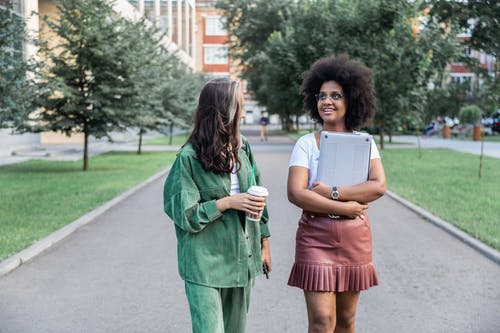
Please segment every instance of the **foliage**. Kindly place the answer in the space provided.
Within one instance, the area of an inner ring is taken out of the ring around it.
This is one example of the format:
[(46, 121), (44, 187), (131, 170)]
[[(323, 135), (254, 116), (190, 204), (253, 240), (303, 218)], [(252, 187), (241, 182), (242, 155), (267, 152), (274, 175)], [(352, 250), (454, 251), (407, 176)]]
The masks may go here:
[[(67, 0), (61, 0), (58, 5), (59, 16), (56, 21), (44, 20), (47, 25), (57, 34), (59, 43), (53, 47), (46, 45), (41, 50), (48, 61), (39, 78), (39, 94), (37, 101), (44, 111), (39, 114), (36, 125), (31, 129), (35, 131), (59, 131), (69, 135), (84, 133), (84, 170), (86, 170), (88, 157), (87, 148), (89, 135), (97, 138), (106, 137), (111, 140), (110, 133), (132, 127), (137, 128), (139, 136), (138, 153), (141, 153), (142, 135), (149, 130), (162, 130), (166, 125), (179, 124), (189, 127), (189, 116), (193, 111), (192, 102), (195, 98), (200, 84), (178, 59), (177, 54), (167, 51), (163, 46), (163, 36), (156, 27), (145, 19), (134, 22), (116, 16), (106, 0), (89, 0), (76, 2)], [(165, 107), (166, 99), (176, 108)]]
[(482, 116), (483, 112), (479, 106), (475, 105), (468, 105), (463, 107), (462, 107), (459, 112), (458, 117), (461, 123), (466, 124), (478, 124)]
[(427, 93), (427, 98), (426, 108), (424, 114), (424, 122), (428, 123), (440, 115), (442, 117), (447, 116), (453, 118), (458, 116), (458, 113), (461, 107), (467, 103), (467, 99), (468, 83), (461, 83), (451, 82), (446, 88), (438, 87), (431, 89)]
[(12, 4), (9, 0), (4, 8), (0, 7), (0, 128), (11, 128), (22, 132), (25, 127), (28, 120), (28, 116), (32, 109), (30, 104), (33, 80), (28, 75), (28, 71), (35, 71), (35, 64), (27, 62), (23, 56), (23, 44), (27, 39), (24, 20), (12, 11)]
[(125, 21), (123, 33), (129, 37), (123, 41), (127, 45), (123, 45), (128, 51), (128, 58), (131, 62), (130, 71), (130, 80), (133, 85), (134, 94), (130, 105), (135, 114), (135, 119), (130, 123), (139, 129), (140, 134), (147, 130), (154, 130), (166, 122), (165, 117), (162, 113), (163, 109), (161, 103), (162, 76), (164, 72), (163, 63), (168, 61), (168, 56), (164, 56), (161, 39), (163, 37), (155, 26), (150, 24), (144, 18), (136, 22)]
[[(451, 28), (458, 28), (462, 32), (469, 34), (471, 37), (463, 39), (463, 47), (467, 47), (474, 50), (480, 50), (497, 58), (500, 54), (500, 6), (500, 2), (492, 0), (476, 1), (445, 1), (433, 0), (428, 2), (432, 5), (431, 15), (441, 22), (442, 25)], [(485, 110), (492, 111), (496, 110), (500, 104), (500, 83), (499, 77), (500, 73), (498, 60), (495, 64), (495, 68), (491, 69), (489, 74), (479, 63), (475, 58), (468, 57), (461, 59), (478, 77), (482, 85), (481, 87), (476, 83), (472, 92), (473, 102), (481, 105)]]
[[(266, 72), (270, 61), (275, 62), (281, 61), (279, 57), (271, 60), (266, 53), (267, 41), (274, 32), (280, 31), (283, 23), (287, 21), (290, 9), (297, 6), (297, 2), (292, 0), (259, 0), (255, 1), (251, 0), (217, 0), (216, 7), (224, 11), (226, 18), (227, 28), (230, 34), (237, 38), (231, 39), (230, 45), (231, 55), (244, 69), (242, 77), (247, 80), (250, 90), (254, 92), (256, 100), (262, 105), (267, 107), (274, 98), (275, 89), (269, 90), (267, 82), (263, 76)], [(294, 98), (298, 98), (297, 92)], [(266, 78), (271, 77), (266, 74)]]
[(57, 36), (57, 45), (51, 47), (46, 44), (41, 50), (46, 62), (38, 81), (39, 88), (38, 105), (44, 109), (38, 116), (36, 125), (32, 130), (59, 131), (69, 136), (76, 133), (84, 133), (84, 143), (83, 170), (88, 169), (88, 139), (90, 135), (98, 138), (108, 136), (113, 131), (125, 129), (135, 117), (129, 107), (135, 92), (131, 76), (130, 65), (135, 63), (128, 59), (129, 53), (126, 41), (128, 36), (122, 32), (124, 19), (114, 17), (111, 6), (104, 0), (94, 0), (78, 1), (62, 0), (56, 5), (60, 16), (54, 21), (44, 18), (45, 23)]
[(467, 44), (472, 48), (478, 50), (482, 50), (489, 54), (500, 55), (500, 22), (498, 18), (500, 17), (500, 3), (495, 0), (471, 1), (449, 1), (433, 0), (428, 2), (432, 5), (431, 15), (437, 18), (442, 22), (455, 24), (459, 26), (462, 31), (471, 33), (471, 37)]
[[(240, 0), (236, 4), (232, 1), (218, 1), (219, 7), (225, 10), (229, 32), (236, 37), (232, 47), (233, 55), (240, 58), (245, 66), (245, 77), (256, 94), (256, 99), (272, 113), (280, 114), (284, 120), (292, 115), (301, 113), (301, 99), (298, 93), (302, 73), (318, 58), (334, 54), (346, 53), (368, 65), (374, 70), (378, 109), (375, 126), (383, 132), (389, 133), (403, 124), (421, 126), (426, 108), (427, 84), (430, 80), (442, 80), (445, 66), (456, 52), (455, 37), (439, 28), (439, 23), (432, 18), (417, 19), (426, 15), (421, 1), (414, 2), (385, 0), (361, 1), (305, 1), (286, 3), (276, 0), (267, 1), (261, 7), (259, 2)], [(253, 41), (250, 37), (254, 29), (259, 32)], [(273, 9), (271, 13), (265, 11)]]
[(287, 124), (289, 119), (302, 113), (302, 100), (299, 94), (299, 89), (301, 82), (301, 74), (316, 60), (327, 52), (327, 43), (324, 37), (330, 34), (331, 25), (327, 24), (329, 17), (323, 13), (328, 12), (328, 3), (323, 3), (313, 7), (307, 3), (300, 3), (288, 8), (287, 20), (282, 22), (281, 31), (275, 31), (269, 36), (265, 52), (261, 52), (260, 59), (261, 73), (259, 77), (260, 81), (256, 94), (266, 106), (268, 112), (280, 115), (283, 124)]
[(194, 72), (189, 69), (177, 60), (172, 65), (168, 72), (169, 74), (168, 79), (163, 87), (161, 100), (164, 111), (169, 115), (167, 124), (173, 126), (185, 129), (191, 127), (194, 122), (194, 112), (196, 108), (199, 93), (205, 83), (206, 79), (203, 74)]
[(165, 110), (162, 103), (162, 94), (168, 80), (169, 70), (179, 62), (175, 54), (167, 52), (162, 46), (164, 37), (156, 27), (150, 23), (144, 18), (136, 22), (123, 21), (123, 29), (122, 33), (128, 37), (124, 41), (124, 46), (128, 51), (127, 59), (130, 63), (130, 81), (134, 92), (128, 105), (135, 118), (130, 121), (129, 125), (138, 129), (139, 139), (139, 143), (137, 151), (140, 155), (142, 146), (142, 135), (149, 130), (159, 130), (171, 122), (172, 114)]

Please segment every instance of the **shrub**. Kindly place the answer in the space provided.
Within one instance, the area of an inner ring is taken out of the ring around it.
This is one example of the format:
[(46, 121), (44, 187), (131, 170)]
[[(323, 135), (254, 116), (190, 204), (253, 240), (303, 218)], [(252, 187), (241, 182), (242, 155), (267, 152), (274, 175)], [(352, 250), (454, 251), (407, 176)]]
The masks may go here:
[(482, 111), (480, 107), (476, 105), (468, 105), (463, 107), (462, 107), (459, 112), (458, 118), (462, 124), (478, 124), (481, 118), (483, 112)]

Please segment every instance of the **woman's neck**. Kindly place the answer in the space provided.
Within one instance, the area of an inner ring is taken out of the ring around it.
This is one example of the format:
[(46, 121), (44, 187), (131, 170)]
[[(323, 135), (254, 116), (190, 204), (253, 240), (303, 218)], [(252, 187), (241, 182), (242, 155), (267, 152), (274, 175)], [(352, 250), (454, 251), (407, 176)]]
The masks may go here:
[(323, 124), (322, 129), (323, 131), (340, 132), (353, 132), (348, 130), (347, 129), (344, 123), (340, 124), (325, 124), (327, 123)]

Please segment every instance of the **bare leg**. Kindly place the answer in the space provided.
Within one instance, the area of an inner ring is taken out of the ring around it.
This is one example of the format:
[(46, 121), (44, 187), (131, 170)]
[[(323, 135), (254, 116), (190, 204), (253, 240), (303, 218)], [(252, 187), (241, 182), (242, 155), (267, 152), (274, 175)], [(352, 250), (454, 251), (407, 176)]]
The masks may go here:
[(331, 292), (322, 292), (304, 291), (307, 309), (309, 326), (308, 329), (308, 333), (330, 333), (334, 330), (336, 319), (336, 305), (335, 307), (336, 300), (335, 293)]
[(348, 292), (336, 293), (336, 322), (335, 333), (355, 333), (355, 319), (357, 307), (358, 302), (360, 293), (359, 291), (346, 291)]

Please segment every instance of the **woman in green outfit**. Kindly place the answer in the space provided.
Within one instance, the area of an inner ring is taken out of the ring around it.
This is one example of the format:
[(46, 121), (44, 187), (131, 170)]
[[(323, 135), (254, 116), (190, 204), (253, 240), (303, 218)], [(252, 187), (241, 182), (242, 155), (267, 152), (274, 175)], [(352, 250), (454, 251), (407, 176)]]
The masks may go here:
[[(217, 78), (208, 82), (201, 91), (196, 111), (194, 129), (174, 162), (164, 185), (164, 210), (174, 223), (177, 238), (178, 270), (185, 283), (185, 290), (190, 308), (193, 332), (208, 333), (233, 333), (244, 332), (251, 288), (257, 275), (261, 274), (264, 262), (270, 269), (271, 262), (268, 238), (270, 234), (267, 226), (268, 216), (264, 198), (245, 193), (251, 185), (260, 184), (260, 175), (247, 141), (240, 133), (240, 120), (244, 116), (242, 91), (238, 82), (227, 78)], [(262, 219), (258, 222), (245, 220), (245, 213), (257, 215), (263, 210)]]

